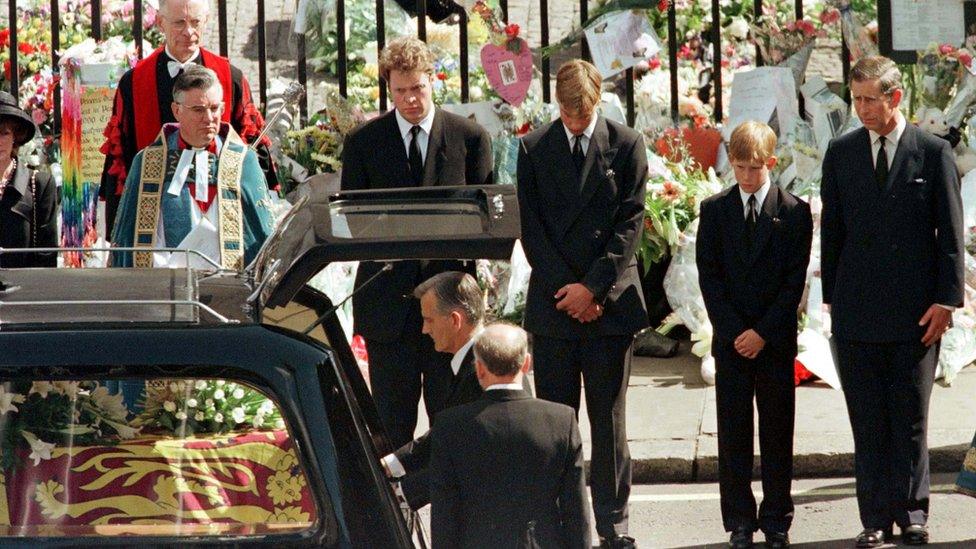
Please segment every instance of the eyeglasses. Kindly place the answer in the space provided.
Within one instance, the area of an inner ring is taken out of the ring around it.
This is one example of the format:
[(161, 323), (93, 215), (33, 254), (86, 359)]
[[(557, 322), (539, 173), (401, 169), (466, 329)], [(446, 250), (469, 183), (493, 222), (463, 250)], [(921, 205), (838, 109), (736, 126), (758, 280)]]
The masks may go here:
[(181, 103), (177, 103), (182, 107), (187, 109), (195, 116), (202, 118), (208, 114), (212, 116), (219, 116), (223, 109), (224, 105), (223, 102), (208, 106), (201, 105), (193, 106), (188, 106)]

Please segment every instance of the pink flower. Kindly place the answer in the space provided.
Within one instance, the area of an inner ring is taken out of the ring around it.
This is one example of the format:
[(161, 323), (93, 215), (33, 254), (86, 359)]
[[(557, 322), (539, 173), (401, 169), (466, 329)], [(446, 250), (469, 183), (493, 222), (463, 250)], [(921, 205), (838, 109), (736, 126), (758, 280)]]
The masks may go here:
[(827, 25), (834, 23), (840, 19), (840, 11), (835, 8), (827, 8), (822, 11), (819, 17), (822, 24)]
[(951, 45), (947, 44), (943, 44), (939, 46), (939, 52), (944, 55), (947, 55), (954, 52), (955, 51), (955, 47)]
[(35, 124), (40, 125), (47, 121), (48, 116), (46, 112), (41, 109), (34, 109), (31, 114), (32, 114), (32, 118)]
[(958, 57), (959, 62), (964, 66), (968, 68), (971, 67), (973, 59), (971, 55), (967, 53), (960, 53)]

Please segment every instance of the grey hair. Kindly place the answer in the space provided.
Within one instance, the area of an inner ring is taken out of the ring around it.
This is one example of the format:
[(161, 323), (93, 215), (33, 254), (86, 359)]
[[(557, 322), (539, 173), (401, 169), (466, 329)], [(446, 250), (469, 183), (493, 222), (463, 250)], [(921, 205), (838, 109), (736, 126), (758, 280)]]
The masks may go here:
[(896, 64), (891, 59), (881, 56), (868, 56), (860, 58), (851, 69), (851, 77), (852, 81), (862, 82), (870, 80), (878, 80), (880, 85), (880, 92), (886, 95), (890, 95), (894, 90), (901, 88), (902, 75)]
[(475, 278), (467, 273), (455, 271), (447, 271), (435, 275), (423, 282), (415, 288), (413, 295), (419, 299), (430, 291), (435, 299), (438, 312), (445, 315), (455, 311), (460, 311), (471, 325), (479, 325), (484, 321), (485, 313), (485, 307), (484, 298)]
[(223, 88), (216, 74), (213, 70), (197, 64), (192, 64), (183, 71), (175, 80), (173, 90), (173, 98), (175, 102), (182, 104), (185, 92), (195, 89), (207, 91), (214, 87), (219, 88), (221, 97), (223, 94)]
[(490, 372), (495, 376), (504, 377), (514, 376), (520, 371), (528, 356), (528, 340), (527, 333), (520, 327), (504, 322), (496, 322), (491, 324), (477, 337), (473, 347), (476, 359)]
[[(169, 4), (170, 0), (158, 0), (158, 3), (157, 12), (165, 12), (166, 10), (166, 6)], [(206, 0), (206, 2), (208, 10), (209, 10), (210, 5), (210, 1)]]

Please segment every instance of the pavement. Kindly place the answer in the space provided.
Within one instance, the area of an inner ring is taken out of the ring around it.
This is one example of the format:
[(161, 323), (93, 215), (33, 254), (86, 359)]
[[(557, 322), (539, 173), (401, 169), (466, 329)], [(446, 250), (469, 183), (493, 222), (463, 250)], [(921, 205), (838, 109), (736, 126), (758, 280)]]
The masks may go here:
[[(633, 467), (633, 484), (700, 482), (716, 481), (718, 477), (716, 400), (714, 387), (705, 384), (700, 377), (700, 359), (690, 353), (690, 343), (684, 340), (676, 357), (666, 359), (634, 357), (627, 399), (627, 424)], [(796, 390), (796, 405), (794, 447), (794, 478), (844, 477), (853, 475), (853, 439), (843, 393), (820, 381), (800, 385)], [(960, 371), (950, 388), (936, 381), (930, 404), (929, 427), (930, 466), (933, 473), (957, 473), (976, 430), (976, 365)], [(584, 403), (580, 413), (580, 426), (586, 457), (590, 456), (590, 431)], [(428, 426), (421, 402), (417, 433), (427, 432)], [(759, 474), (758, 435), (753, 445), (757, 452), (754, 475)]]
[[(627, 425), (633, 464), (634, 483), (693, 482), (717, 480), (717, 428), (715, 389), (703, 382), (699, 374), (700, 360), (689, 352), (689, 343), (683, 340), (679, 356), (667, 359), (634, 357), (627, 402)], [(843, 393), (818, 380), (797, 387), (794, 446), (794, 475), (797, 479), (853, 475), (853, 440)], [(936, 381), (930, 404), (928, 437), (932, 472), (957, 473), (976, 430), (976, 366), (970, 366), (959, 373), (950, 388)], [(585, 415), (581, 412), (581, 428), (586, 446), (589, 441), (589, 427)], [(757, 437), (754, 444), (758, 455)], [(759, 464), (757, 454), (755, 474)]]

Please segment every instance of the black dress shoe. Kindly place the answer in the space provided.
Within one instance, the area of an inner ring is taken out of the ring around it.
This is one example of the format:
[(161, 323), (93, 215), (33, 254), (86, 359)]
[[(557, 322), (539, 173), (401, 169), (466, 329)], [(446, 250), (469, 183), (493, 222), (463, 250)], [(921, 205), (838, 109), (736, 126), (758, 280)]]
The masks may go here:
[(929, 536), (926, 525), (913, 524), (902, 529), (902, 541), (907, 545), (924, 545), (928, 543)]
[(601, 549), (636, 549), (637, 546), (635, 538), (625, 535), (616, 534), (610, 537), (601, 538), (601, 543), (600, 545)]
[(765, 542), (767, 547), (775, 549), (782, 549), (790, 546), (790, 542), (788, 534), (784, 532), (765, 532)]
[(865, 528), (856, 538), (856, 547), (861, 549), (882, 547), (885, 543), (886, 539), (891, 537), (890, 532), (879, 529)]
[(753, 547), (753, 530), (745, 527), (738, 527), (731, 534), (729, 542), (729, 547), (732, 549), (748, 549)]

